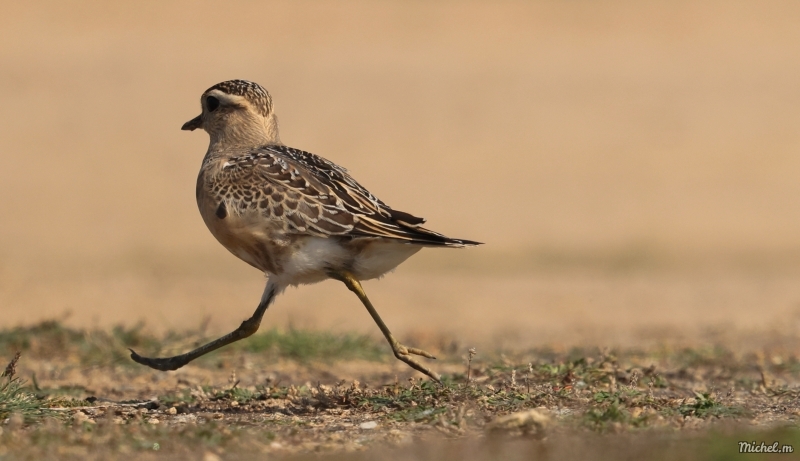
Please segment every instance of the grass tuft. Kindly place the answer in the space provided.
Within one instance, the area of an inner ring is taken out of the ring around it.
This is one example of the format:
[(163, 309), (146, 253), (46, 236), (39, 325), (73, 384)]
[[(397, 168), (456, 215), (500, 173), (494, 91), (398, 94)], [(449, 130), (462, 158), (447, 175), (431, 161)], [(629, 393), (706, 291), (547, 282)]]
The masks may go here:
[(716, 399), (712, 394), (707, 392), (701, 393), (695, 392), (695, 397), (694, 401), (678, 406), (678, 412), (684, 416), (693, 416), (701, 418), (714, 417), (730, 417), (743, 416), (746, 412), (741, 407), (729, 406), (723, 404)]
[(313, 360), (350, 360), (359, 359), (377, 361), (387, 356), (386, 348), (381, 347), (376, 341), (369, 337), (351, 334), (336, 334), (324, 332), (290, 329), (284, 332), (277, 329), (273, 329), (253, 336), (244, 341), (234, 344), (233, 350), (237, 349), (253, 353), (266, 353), (300, 362), (307, 362)]
[[(209, 340), (205, 335), (195, 331), (178, 333), (172, 332), (159, 336), (147, 333), (143, 325), (128, 327), (117, 326), (110, 330), (81, 330), (70, 328), (56, 321), (47, 321), (31, 326), (0, 330), (0, 354), (23, 350), (30, 356), (40, 358), (66, 358), (77, 361), (81, 366), (102, 367), (115, 366), (140, 367), (130, 359), (128, 349), (132, 348), (151, 356), (172, 354), (191, 349)], [(197, 361), (196, 365), (214, 367), (219, 359), (229, 357), (233, 354), (250, 353), (259, 354), (269, 359), (283, 358), (303, 363), (318, 360), (328, 361), (343, 360), (361, 360), (380, 361), (388, 357), (387, 348), (368, 336), (291, 329), (287, 331), (272, 329), (256, 334)]]
[(25, 422), (31, 422), (44, 416), (47, 411), (42, 400), (37, 398), (35, 394), (28, 392), (25, 386), (25, 382), (16, 376), (16, 366), (21, 354), (17, 352), (0, 377), (0, 421), (9, 418), (13, 415), (20, 415)]

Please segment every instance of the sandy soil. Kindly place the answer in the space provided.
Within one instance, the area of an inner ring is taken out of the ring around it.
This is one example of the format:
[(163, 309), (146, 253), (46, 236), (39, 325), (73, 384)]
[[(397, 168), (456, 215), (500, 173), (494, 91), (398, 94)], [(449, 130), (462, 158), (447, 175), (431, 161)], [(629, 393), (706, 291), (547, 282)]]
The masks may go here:
[[(86, 326), (145, 321), (155, 329), (193, 327), (209, 316), (211, 330), (228, 330), (249, 314), (260, 294), (262, 277), (226, 253), (205, 230), (194, 203), (194, 180), (207, 140), (204, 134), (180, 132), (179, 126), (198, 112), (198, 95), (211, 84), (230, 78), (256, 79), (273, 92), (285, 143), (320, 154), (348, 167), (360, 181), (393, 206), (427, 217), (431, 227), (454, 236), (488, 242), (473, 251), (422, 254), (386, 280), (366, 284), (389, 324), (403, 336), (445, 332), (468, 344), (529, 343), (634, 343), (655, 338), (703, 340), (709, 332), (765, 331), (798, 328), (800, 227), (799, 134), (800, 8), (796, 2), (592, 2), (419, 3), (354, 1), (345, 3), (287, 2), (196, 3), (6, 2), (0, 24), (0, 140), (0, 326), (31, 323), (72, 312), (67, 322)], [(269, 314), (268, 323), (374, 332), (368, 316), (347, 291), (331, 282), (288, 292)]]

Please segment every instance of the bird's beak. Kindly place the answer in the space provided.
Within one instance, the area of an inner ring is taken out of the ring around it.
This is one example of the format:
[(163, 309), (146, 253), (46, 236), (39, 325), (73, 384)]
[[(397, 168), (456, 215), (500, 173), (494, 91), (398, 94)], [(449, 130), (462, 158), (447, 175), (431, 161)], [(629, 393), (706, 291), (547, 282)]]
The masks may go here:
[(202, 115), (200, 115), (187, 122), (183, 125), (181, 129), (184, 130), (192, 131), (199, 128), (202, 128), (202, 118), (201, 120)]

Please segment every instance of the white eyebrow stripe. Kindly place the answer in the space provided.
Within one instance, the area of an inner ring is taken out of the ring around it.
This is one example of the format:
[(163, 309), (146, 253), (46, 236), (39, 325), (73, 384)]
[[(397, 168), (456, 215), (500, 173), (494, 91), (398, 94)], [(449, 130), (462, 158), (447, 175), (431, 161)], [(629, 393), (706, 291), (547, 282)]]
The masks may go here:
[(246, 99), (242, 96), (230, 94), (224, 92), (218, 89), (215, 89), (206, 93), (206, 97), (209, 96), (213, 96), (220, 100), (221, 103), (226, 104), (236, 104)]

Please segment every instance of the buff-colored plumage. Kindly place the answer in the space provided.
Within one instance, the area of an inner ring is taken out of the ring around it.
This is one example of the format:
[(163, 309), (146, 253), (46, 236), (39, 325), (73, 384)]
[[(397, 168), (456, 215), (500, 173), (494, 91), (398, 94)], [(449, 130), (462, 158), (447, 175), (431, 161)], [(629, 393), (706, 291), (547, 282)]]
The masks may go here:
[(283, 145), (279, 140), (277, 120), (270, 95), (258, 84), (241, 79), (216, 84), (201, 95), (202, 114), (184, 125), (185, 130), (203, 129), (210, 134), (210, 144), (199, 173), (196, 190), (199, 209), (206, 225), (219, 242), (236, 256), (267, 274), (269, 281), (256, 314), (232, 334), (188, 354), (165, 359), (150, 359), (133, 354), (135, 360), (158, 369), (174, 369), (201, 355), (255, 331), (267, 306), (286, 286), (317, 282), (330, 278), (341, 280), (360, 297), (391, 344), (396, 356), (410, 365), (436, 379), (436, 375), (410, 358), (409, 354), (433, 357), (426, 352), (403, 346), (394, 339), (363, 292), (359, 281), (379, 277), (390, 271), (423, 247), (462, 247), (479, 244), (468, 240), (453, 239), (421, 227), (425, 219), (392, 209), (353, 179), (347, 170), (319, 156)]

